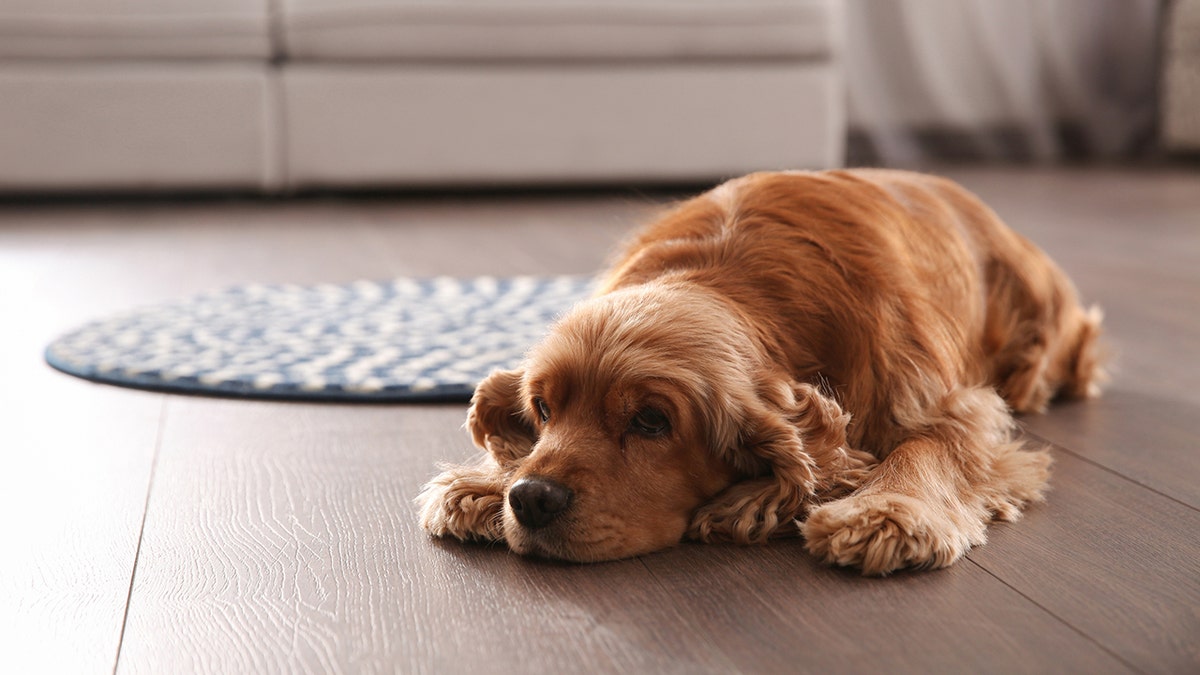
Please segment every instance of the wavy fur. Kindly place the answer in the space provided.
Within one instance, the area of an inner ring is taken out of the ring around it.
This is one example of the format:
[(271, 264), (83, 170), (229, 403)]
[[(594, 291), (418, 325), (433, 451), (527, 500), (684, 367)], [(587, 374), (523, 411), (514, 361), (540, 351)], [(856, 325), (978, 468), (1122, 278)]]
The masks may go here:
[[(1044, 493), (1050, 459), (1045, 449), (1028, 449), (1015, 436), (1011, 411), (1038, 412), (1055, 398), (1095, 396), (1102, 380), (1099, 309), (1083, 310), (1069, 280), (1040, 250), (1005, 226), (986, 206), (956, 184), (932, 176), (892, 171), (753, 173), (680, 204), (635, 236), (608, 274), (599, 294), (567, 314), (517, 370), (495, 372), (476, 391), (467, 423), (487, 461), (468, 467), (450, 467), (421, 493), (422, 524), (435, 535), (505, 541), (516, 552), (585, 561), (639, 555), (689, 539), (751, 544), (802, 531), (811, 552), (831, 564), (854, 566), (869, 574), (950, 565), (985, 540), (988, 521), (1015, 519)], [(523, 478), (547, 479), (571, 492), (570, 504), (548, 524), (524, 525), (508, 503), (508, 486)], [(670, 424), (647, 432), (638, 419), (658, 414)]]

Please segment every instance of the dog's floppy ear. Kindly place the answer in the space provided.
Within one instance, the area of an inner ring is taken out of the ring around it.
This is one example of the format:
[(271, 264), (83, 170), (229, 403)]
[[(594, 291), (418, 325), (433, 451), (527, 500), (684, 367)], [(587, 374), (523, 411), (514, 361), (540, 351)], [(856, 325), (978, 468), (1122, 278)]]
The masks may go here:
[(726, 450), (728, 461), (748, 475), (757, 477), (735, 484), (696, 513), (689, 529), (689, 536), (704, 541), (731, 541), (739, 543), (760, 543), (785, 530), (811, 506), (849, 493), (861, 485), (876, 462), (869, 454), (847, 448), (845, 430), (850, 418), (838, 404), (811, 385), (775, 380), (761, 388), (758, 396), (743, 412), (742, 428), (736, 446)]
[(776, 476), (807, 496), (823, 500), (850, 492), (857, 488), (877, 460), (867, 453), (851, 449), (847, 446), (846, 430), (851, 418), (833, 398), (824, 394), (815, 385), (790, 381), (777, 381), (761, 389), (760, 396), (765, 408), (751, 426), (757, 430), (752, 433), (742, 449), (767, 462)]
[(489, 452), (502, 467), (529, 454), (538, 436), (527, 418), (521, 395), (521, 381), (523, 373), (519, 370), (495, 370), (478, 385), (473, 396), (468, 414), (467, 425), (477, 446)]

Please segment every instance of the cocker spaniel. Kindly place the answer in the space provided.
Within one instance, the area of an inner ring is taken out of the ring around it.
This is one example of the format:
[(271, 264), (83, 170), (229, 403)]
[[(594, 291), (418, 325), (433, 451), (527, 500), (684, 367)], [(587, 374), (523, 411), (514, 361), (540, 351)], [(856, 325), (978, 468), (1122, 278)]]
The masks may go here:
[(566, 313), (516, 370), (493, 372), (475, 391), (466, 424), (485, 457), (474, 465), (445, 467), (420, 495), (422, 526), (436, 536), (503, 542), (518, 553), (577, 561), (600, 561), (648, 553), (682, 541), (760, 543), (777, 536), (802, 532), (809, 550), (824, 561), (882, 575), (904, 567), (947, 567), (983, 541), (990, 520), (1017, 520), (1026, 504), (1042, 499), (1051, 459), (1045, 449), (1029, 449), (1015, 437), (1012, 412), (1041, 411), (1053, 398), (1094, 396), (1099, 378), (1099, 311), (1082, 309), (1070, 280), (1042, 251), (1004, 225), (981, 201), (950, 180), (900, 171), (762, 172), (736, 179), (679, 205), (635, 236), (594, 296)]

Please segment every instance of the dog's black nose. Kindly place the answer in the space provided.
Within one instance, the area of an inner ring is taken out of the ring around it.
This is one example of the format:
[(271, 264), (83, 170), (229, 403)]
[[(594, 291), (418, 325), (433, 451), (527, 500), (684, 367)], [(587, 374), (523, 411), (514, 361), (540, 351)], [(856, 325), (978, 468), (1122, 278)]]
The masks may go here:
[(552, 521), (569, 506), (573, 496), (572, 491), (556, 482), (542, 478), (532, 477), (519, 480), (510, 487), (508, 498), (509, 504), (520, 525), (533, 529), (544, 527)]

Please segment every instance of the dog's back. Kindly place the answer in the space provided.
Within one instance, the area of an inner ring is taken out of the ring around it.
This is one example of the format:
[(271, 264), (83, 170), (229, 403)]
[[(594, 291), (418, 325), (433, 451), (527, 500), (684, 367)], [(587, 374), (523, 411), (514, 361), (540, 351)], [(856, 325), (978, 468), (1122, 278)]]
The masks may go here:
[(946, 392), (958, 387), (991, 383), (1015, 411), (1038, 410), (1056, 395), (1083, 396), (1095, 387), (1099, 314), (1082, 311), (1070, 281), (1042, 251), (1007, 227), (975, 197), (949, 180), (896, 170), (753, 173), (682, 204), (637, 236), (611, 273), (602, 291), (678, 275), (714, 288), (738, 306), (773, 345), (777, 361), (796, 379), (823, 382), (855, 417), (850, 442), (881, 455), (913, 431), (904, 422), (924, 420)]

